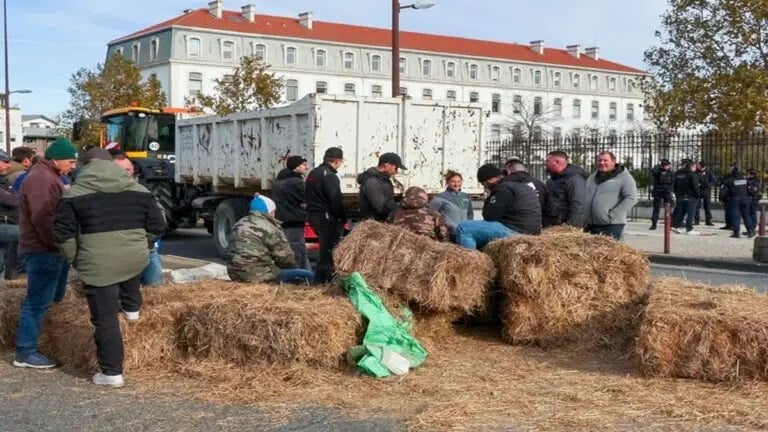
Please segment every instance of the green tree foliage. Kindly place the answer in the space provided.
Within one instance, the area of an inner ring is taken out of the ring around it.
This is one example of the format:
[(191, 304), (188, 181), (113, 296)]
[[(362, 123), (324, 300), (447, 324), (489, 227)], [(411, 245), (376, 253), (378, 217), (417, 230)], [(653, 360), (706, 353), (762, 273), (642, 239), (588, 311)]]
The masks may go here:
[(646, 110), (660, 129), (709, 125), (724, 131), (745, 132), (755, 127), (768, 125), (768, 24), (768, 0), (669, 0), (669, 6), (662, 18), (663, 31), (657, 33), (661, 43), (646, 51), (645, 59), (653, 76), (643, 83), (647, 97)]
[(192, 108), (204, 108), (222, 116), (238, 112), (242, 112), (271, 107), (280, 101), (283, 87), (283, 82), (281, 78), (277, 78), (274, 73), (268, 72), (268, 66), (251, 56), (243, 56), (238, 66), (232, 75), (226, 76), (222, 79), (215, 79), (215, 95), (199, 94), (193, 98), (186, 98), (186, 106)]

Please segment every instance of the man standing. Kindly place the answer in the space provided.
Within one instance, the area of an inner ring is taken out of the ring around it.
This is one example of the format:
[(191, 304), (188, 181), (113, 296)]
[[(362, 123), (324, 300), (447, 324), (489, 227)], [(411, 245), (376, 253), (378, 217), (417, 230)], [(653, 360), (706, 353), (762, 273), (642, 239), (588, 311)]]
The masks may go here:
[(5, 279), (10, 280), (15, 278), (17, 274), (18, 222), (18, 197), (10, 191), (10, 182), (7, 181), (10, 176), (8, 172), (13, 163), (5, 151), (0, 150), (0, 175), (3, 179), (2, 186), (0, 186), (0, 245), (4, 250), (4, 256), (3, 263), (5, 274)]
[(757, 229), (758, 219), (759, 203), (762, 198), (762, 186), (760, 178), (760, 171), (754, 168), (750, 168), (747, 172), (747, 180), (748, 194), (750, 197), (750, 215), (751, 227), (747, 227), (747, 236), (751, 232), (754, 237)]
[(546, 184), (556, 216), (555, 225), (566, 224), (579, 228), (584, 227), (585, 177), (584, 172), (580, 167), (570, 164), (566, 153), (562, 151), (553, 151), (548, 154), (546, 160), (546, 167), (551, 176)]
[(118, 316), (121, 309), (129, 321), (138, 321), (142, 302), (140, 287), (140, 276), (148, 262), (148, 243), (165, 231), (165, 220), (151, 193), (127, 174), (125, 170), (113, 163), (107, 150), (99, 149), (90, 158), (89, 162), (80, 170), (74, 185), (64, 193), (56, 214), (55, 225), (56, 242), (66, 258), (74, 264), (83, 283), (93, 325), (98, 363), (101, 371), (91, 378), (94, 384), (112, 387), (123, 387), (123, 343)]
[(384, 222), (388, 218), (389, 214), (397, 208), (395, 197), (394, 189), (391, 178), (398, 173), (399, 169), (406, 170), (399, 155), (392, 153), (384, 153), (379, 157), (378, 166), (370, 168), (366, 171), (358, 175), (357, 181), (360, 186), (359, 197), (360, 217), (364, 219), (373, 219), (380, 222)]
[(492, 164), (485, 164), (478, 169), (477, 179), (491, 192), (484, 203), (483, 212), (483, 220), (461, 222), (456, 231), (456, 239), (458, 244), (469, 249), (479, 249), (494, 240), (520, 234), (539, 234), (541, 230), (541, 217), (542, 213), (538, 198), (533, 186), (518, 178), (510, 177), (504, 177), (503, 172), (496, 166)]
[(705, 222), (707, 226), (713, 226), (711, 208), (711, 192), (716, 180), (714, 175), (707, 167), (704, 161), (700, 161), (698, 164), (698, 174), (700, 182), (700, 188), (701, 198), (697, 203), (697, 208), (695, 215), (694, 225), (700, 225), (700, 212), (703, 201), (703, 206), (705, 213)]
[(662, 159), (659, 164), (651, 169), (652, 179), (652, 190), (653, 206), (650, 230), (656, 230), (660, 211), (662, 204), (672, 204), (672, 198), (673, 185), (675, 176), (671, 169), (671, 162), (666, 159)]
[(621, 240), (624, 227), (626, 223), (628, 212), (634, 207), (638, 200), (635, 180), (626, 168), (618, 164), (615, 156), (612, 152), (604, 151), (597, 156), (597, 171), (591, 174), (586, 183), (586, 209), (587, 231), (592, 234), (608, 235), (617, 240)]
[(319, 254), (316, 266), (315, 281), (320, 284), (331, 282), (334, 275), (333, 250), (338, 243), (347, 220), (339, 179), (337, 172), (343, 162), (343, 150), (334, 146), (325, 151), (323, 163), (310, 172), (306, 181), (306, 202), (309, 222), (312, 229), (317, 233), (319, 242)]
[(694, 214), (697, 208), (697, 203), (700, 198), (700, 183), (698, 175), (696, 173), (696, 162), (686, 159), (684, 167), (678, 170), (675, 176), (674, 190), (677, 204), (674, 213), (673, 230), (677, 233), (683, 233), (680, 229), (685, 217), (686, 234), (692, 235), (697, 234), (693, 229)]
[(59, 137), (50, 144), (45, 153), (45, 158), (38, 161), (28, 172), (19, 192), (19, 246), (25, 260), (26, 271), (28, 276), (27, 294), (21, 305), (20, 317), (16, 337), (16, 349), (14, 366), (41, 369), (56, 367), (57, 362), (45, 356), (38, 351), (38, 340), (42, 323), (50, 306), (64, 298), (69, 266), (67, 259), (59, 253), (54, 234), (54, 219), (64, 188), (61, 177), (66, 175), (76, 166), (77, 156), (76, 149), (67, 138)]
[(31, 167), (33, 158), (35, 157), (36, 153), (35, 149), (21, 146), (12, 149), (11, 153), (12, 159), (11, 166), (9, 169), (7, 178), (8, 184), (12, 186), (18, 177), (20, 175)]
[(513, 161), (508, 161), (505, 165), (505, 171), (510, 179), (527, 184), (535, 190), (542, 210), (542, 227), (548, 227), (557, 224), (557, 215), (551, 200), (549, 191), (544, 183), (530, 175), (526, 166), (518, 159)]
[(306, 159), (300, 156), (290, 156), (286, 162), (286, 168), (279, 172), (276, 180), (272, 186), (272, 197), (276, 205), (276, 217), (282, 224), (282, 228), (294, 254), (299, 268), (310, 269), (306, 246), (304, 229), (307, 219), (304, 176), (309, 171)]
[(750, 211), (751, 199), (757, 193), (748, 187), (748, 182), (741, 173), (738, 166), (733, 166), (731, 172), (731, 176), (723, 182), (719, 197), (721, 202), (725, 204), (730, 226), (733, 232), (730, 238), (741, 238), (740, 221), (743, 220), (749, 238), (755, 237), (755, 232), (751, 230), (753, 225), (751, 220)]

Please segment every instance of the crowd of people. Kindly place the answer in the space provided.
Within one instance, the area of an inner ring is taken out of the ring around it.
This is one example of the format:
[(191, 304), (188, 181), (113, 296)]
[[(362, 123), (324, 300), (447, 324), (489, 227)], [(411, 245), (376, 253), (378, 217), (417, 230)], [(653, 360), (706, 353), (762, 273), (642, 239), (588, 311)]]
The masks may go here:
[(16, 336), (14, 366), (35, 369), (48, 369), (59, 365), (58, 361), (40, 352), (38, 343), (42, 326), (49, 308), (64, 299), (71, 267), (75, 269), (89, 307), (100, 371), (92, 377), (92, 383), (113, 387), (123, 386), (123, 344), (119, 321), (120, 312), (130, 321), (139, 320), (142, 301), (140, 286), (162, 282), (162, 268), (157, 253), (158, 239), (166, 232), (165, 218), (158, 202), (135, 178), (133, 163), (118, 149), (89, 148), (82, 156), (69, 140), (59, 136), (48, 146), (43, 155), (37, 155), (34, 149), (23, 147), (14, 148), (11, 157), (0, 150), (0, 212), (4, 222), (0, 227), (0, 242), (4, 250), (5, 279), (14, 279), (19, 270), (27, 274), (27, 292), (22, 302)]
[[(566, 152), (554, 151), (546, 156), (546, 166), (549, 176), (546, 183), (534, 178), (520, 158), (509, 158), (503, 168), (489, 163), (478, 168), (477, 179), (485, 188), (486, 196), (482, 209), (482, 218), (476, 219), (471, 197), (462, 190), (464, 178), (460, 172), (448, 171), (444, 177), (446, 189), (432, 197), (422, 188), (413, 186), (396, 195), (392, 177), (406, 169), (400, 156), (394, 153), (380, 154), (378, 164), (357, 175), (359, 220), (372, 220), (395, 225), (437, 241), (452, 242), (469, 249), (481, 249), (491, 241), (516, 235), (538, 235), (543, 228), (558, 225), (569, 225), (590, 233), (621, 239), (628, 214), (638, 200), (636, 184), (628, 169), (620, 164), (613, 153), (606, 151), (596, 155), (596, 172), (587, 176), (581, 168), (570, 163)], [(342, 148), (332, 147), (325, 152), (322, 163), (310, 171), (305, 157), (291, 156), (273, 184), (271, 198), (258, 194), (252, 199), (250, 213), (235, 224), (226, 257), (229, 275), (233, 280), (247, 282), (298, 281), (302, 283), (328, 283), (334, 279), (333, 251), (350, 224), (337, 172), (345, 160)], [(307, 222), (318, 236), (319, 249), (314, 275), (307, 262), (304, 226)]]
[[(700, 225), (700, 215), (703, 207), (706, 226), (714, 226), (711, 210), (711, 202), (713, 187), (719, 187), (718, 198), (725, 208), (725, 225), (720, 229), (732, 231), (731, 238), (739, 238), (744, 235), (752, 239), (756, 234), (758, 209), (762, 190), (759, 170), (750, 167), (744, 174), (738, 165), (733, 165), (726, 176), (718, 179), (708, 168), (705, 162), (683, 159), (678, 170), (673, 170), (671, 161), (663, 159), (651, 171), (653, 180), (652, 187), (653, 207), (650, 230), (656, 230), (662, 204), (674, 205), (671, 221), (673, 231), (680, 234), (697, 235), (694, 226)], [(745, 228), (744, 233), (740, 229), (742, 222)]]

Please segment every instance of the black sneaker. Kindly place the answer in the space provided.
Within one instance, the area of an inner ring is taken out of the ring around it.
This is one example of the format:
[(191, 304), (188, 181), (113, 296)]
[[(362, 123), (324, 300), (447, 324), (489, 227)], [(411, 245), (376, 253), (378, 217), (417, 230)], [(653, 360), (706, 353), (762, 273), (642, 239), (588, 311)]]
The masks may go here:
[(706, 222), (706, 226), (715, 226), (715, 224), (710, 221), (708, 222)]
[(741, 235), (737, 233), (735, 233), (731, 235), (730, 238), (741, 238)]
[(657, 229), (657, 225), (655, 223), (653, 224), (649, 227), (649, 230), (655, 230)]
[(724, 226), (724, 227), (719, 228), (719, 230), (730, 230), (732, 229), (728, 226)]

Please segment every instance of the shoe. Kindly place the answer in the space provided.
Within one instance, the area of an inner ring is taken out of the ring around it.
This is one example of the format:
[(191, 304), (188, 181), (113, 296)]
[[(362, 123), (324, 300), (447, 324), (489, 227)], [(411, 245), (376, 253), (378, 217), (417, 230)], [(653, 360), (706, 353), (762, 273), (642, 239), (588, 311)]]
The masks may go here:
[(657, 228), (657, 227), (656, 223), (653, 223), (649, 228), (649, 230), (656, 230)]
[(756, 235), (755, 231), (751, 231), (747, 233), (748, 238), (754, 238)]
[(737, 233), (735, 233), (731, 235), (730, 238), (741, 238), (741, 235)]
[(692, 224), (695, 226), (697, 226), (701, 224), (699, 223), (701, 222), (697, 221)]
[(715, 226), (715, 224), (710, 221), (711, 222), (706, 222), (706, 226)]
[(724, 227), (720, 227), (719, 230), (730, 230), (732, 229), (728, 226), (722, 226)]
[(126, 315), (125, 316), (126, 320), (131, 321), (138, 321), (140, 317), (140, 311), (137, 311), (131, 312), (123, 310), (122, 312)]
[(678, 234), (682, 234), (682, 231), (678, 228), (672, 228), (672, 231)]
[(38, 352), (36, 352), (23, 357), (24, 358), (17, 356), (13, 362), (13, 365), (16, 367), (38, 369), (49, 369), (58, 366), (58, 362), (49, 358)]
[(692, 229), (685, 232), (686, 235), (694, 235), (692, 236), (700, 235), (700, 233), (699, 232)]
[(98, 385), (109, 387), (118, 388), (123, 387), (125, 383), (122, 375), (106, 375), (102, 373), (96, 373), (92, 378), (92, 383)]

